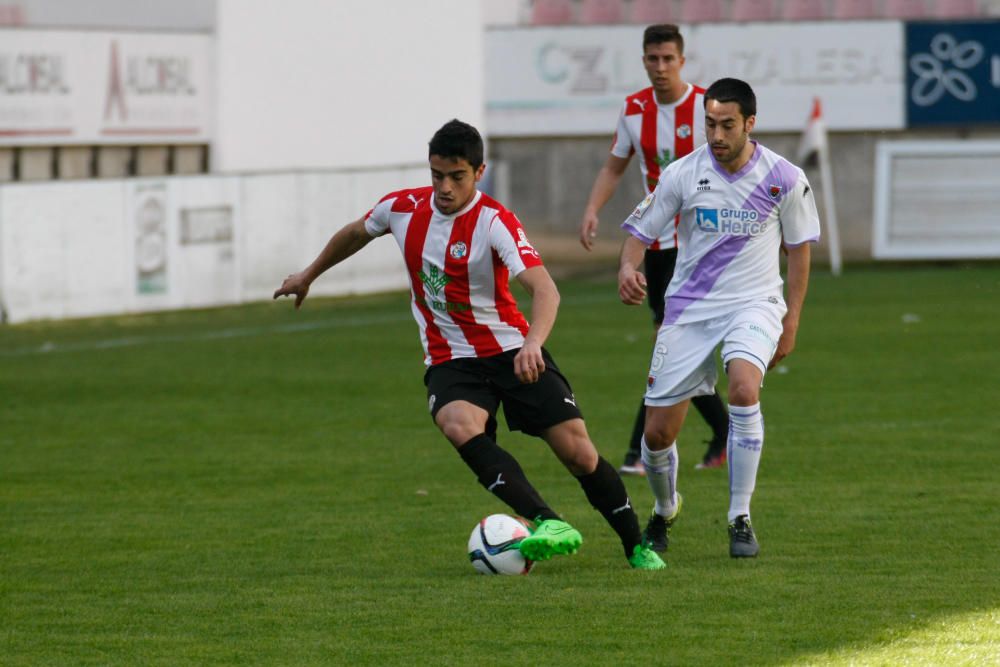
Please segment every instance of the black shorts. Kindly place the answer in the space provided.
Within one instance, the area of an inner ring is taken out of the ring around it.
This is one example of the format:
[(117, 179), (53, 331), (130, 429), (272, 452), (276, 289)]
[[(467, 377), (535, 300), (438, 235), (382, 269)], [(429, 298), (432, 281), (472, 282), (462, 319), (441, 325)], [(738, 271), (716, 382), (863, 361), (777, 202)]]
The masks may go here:
[(514, 374), (514, 358), (519, 350), (512, 350), (484, 358), (463, 358), (447, 361), (430, 367), (425, 373), (424, 382), (427, 389), (430, 413), (433, 420), (440, 408), (453, 400), (468, 401), (486, 410), (490, 416), (486, 429), (487, 434), (495, 438), (497, 428), (496, 411), (502, 405), (509, 430), (537, 436), (546, 429), (559, 423), (582, 416), (570, 386), (547, 351), (543, 348), (542, 352), (546, 367), (536, 383), (522, 383)]
[(647, 283), (647, 297), (649, 305), (653, 313), (653, 321), (658, 327), (662, 322), (665, 315), (665, 293), (674, 272), (678, 253), (677, 248), (646, 250), (644, 258), (644, 271)]

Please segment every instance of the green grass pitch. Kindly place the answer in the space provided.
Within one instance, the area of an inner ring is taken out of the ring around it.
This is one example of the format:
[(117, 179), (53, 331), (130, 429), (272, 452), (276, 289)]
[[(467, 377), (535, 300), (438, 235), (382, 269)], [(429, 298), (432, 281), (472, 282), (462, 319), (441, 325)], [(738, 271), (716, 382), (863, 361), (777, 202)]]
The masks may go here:
[[(998, 664), (1000, 657), (1000, 567), (998, 353), (1000, 318), (1000, 265), (974, 265), (851, 267), (839, 280), (815, 271), (795, 353), (767, 381), (762, 395), (767, 435), (752, 515), (763, 548), (757, 561), (733, 561), (727, 556), (725, 471), (694, 471), (709, 431), (693, 410), (680, 443), (685, 511), (673, 532), (666, 572), (630, 572), (613, 535), (542, 442), (501, 430), (500, 443), (514, 453), (548, 501), (583, 532), (581, 553), (539, 564), (529, 577), (482, 577), (465, 560), (466, 538), (478, 518), (505, 508), (480, 487), (427, 417), (419, 342), (404, 293), (339, 300), (310, 299), (297, 314), (289, 301), (236, 308), (0, 328), (0, 665), (438, 665), (500, 664), (799, 665)], [(593, 438), (604, 455), (618, 465), (642, 390), (652, 332), (646, 309), (621, 306), (609, 279), (560, 280), (563, 302), (549, 348), (572, 382)], [(644, 479), (628, 479), (633, 501), (643, 518), (652, 503)]]

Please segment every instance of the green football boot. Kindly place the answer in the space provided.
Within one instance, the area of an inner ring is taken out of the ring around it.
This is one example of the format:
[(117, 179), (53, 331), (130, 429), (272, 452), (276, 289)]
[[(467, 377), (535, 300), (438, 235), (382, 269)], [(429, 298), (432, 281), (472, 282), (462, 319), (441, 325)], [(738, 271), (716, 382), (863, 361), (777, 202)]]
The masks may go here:
[(660, 556), (652, 549), (648, 545), (640, 544), (634, 547), (633, 553), (628, 559), (629, 564), (633, 569), (642, 570), (658, 570), (663, 569), (667, 566)]
[(582, 543), (582, 536), (577, 530), (564, 521), (556, 519), (548, 519), (540, 522), (530, 536), (523, 539), (519, 545), (519, 550), (524, 557), (533, 561), (547, 560), (556, 555), (564, 555), (576, 553)]

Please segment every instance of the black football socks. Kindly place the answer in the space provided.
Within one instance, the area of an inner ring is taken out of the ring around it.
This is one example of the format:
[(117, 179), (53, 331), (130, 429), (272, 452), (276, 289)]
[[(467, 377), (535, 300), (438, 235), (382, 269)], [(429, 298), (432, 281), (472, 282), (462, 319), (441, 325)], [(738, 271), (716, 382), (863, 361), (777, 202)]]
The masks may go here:
[(480, 484), (521, 516), (530, 520), (560, 519), (558, 515), (548, 506), (528, 480), (515, 458), (497, 445), (495, 441), (484, 433), (474, 437), (457, 449), (463, 460), (476, 475)]
[(621, 540), (627, 558), (631, 556), (635, 547), (641, 540), (638, 519), (632, 507), (623, 482), (613, 466), (601, 457), (595, 470), (591, 473), (576, 477), (592, 506), (599, 511)]

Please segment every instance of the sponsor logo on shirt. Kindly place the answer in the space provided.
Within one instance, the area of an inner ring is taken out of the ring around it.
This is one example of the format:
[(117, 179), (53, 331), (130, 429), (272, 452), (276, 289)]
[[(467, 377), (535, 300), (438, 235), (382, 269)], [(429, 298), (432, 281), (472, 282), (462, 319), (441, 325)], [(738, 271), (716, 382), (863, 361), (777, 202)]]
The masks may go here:
[(435, 311), (443, 313), (456, 313), (469, 311), (472, 307), (470, 304), (445, 301), (429, 300), (422, 297), (418, 297), (415, 299), (418, 304), (428, 307)]
[(656, 163), (660, 166), (661, 170), (665, 168), (673, 161), (673, 157), (669, 149), (664, 149), (656, 158)]
[(441, 289), (452, 280), (436, 266), (429, 266), (428, 272), (420, 271), (418, 275), (426, 290), (431, 294), (436, 295), (440, 293)]
[(711, 190), (709, 178), (703, 178), (698, 181), (697, 191), (709, 191)]
[(696, 207), (696, 223), (699, 230), (709, 233), (742, 236), (754, 236), (764, 233), (767, 228), (767, 222), (758, 220), (759, 216), (757, 211), (750, 209), (715, 209)]

